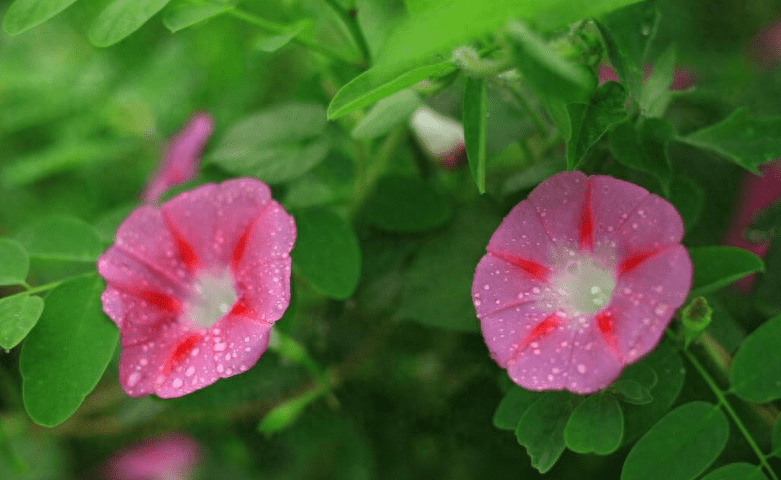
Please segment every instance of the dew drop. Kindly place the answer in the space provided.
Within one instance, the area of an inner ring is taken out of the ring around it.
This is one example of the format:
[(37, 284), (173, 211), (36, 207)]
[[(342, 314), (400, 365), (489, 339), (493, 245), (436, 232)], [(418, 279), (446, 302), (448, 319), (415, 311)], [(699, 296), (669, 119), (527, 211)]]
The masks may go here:
[(127, 382), (128, 386), (132, 388), (133, 387), (137, 384), (140, 379), (141, 375), (140, 372), (132, 372), (128, 377)]
[(177, 378), (173, 380), (172, 384), (173, 388), (177, 389), (181, 387), (183, 384), (183, 382), (181, 378)]
[(539, 294), (541, 292), (540, 288), (536, 287), (533, 287), (532, 289), (532, 293), (537, 294)]
[(587, 368), (585, 364), (579, 364), (577, 367), (578, 372), (582, 374), (585, 374), (587, 370)]
[(223, 351), (224, 351), (227, 345), (225, 344), (227, 343), (216, 343), (214, 346), (214, 350), (218, 352)]
[(216, 369), (218, 373), (222, 373), (224, 372), (224, 368), (223, 364), (218, 364), (216, 368)]
[(190, 366), (185, 372), (185, 376), (190, 377), (194, 374), (195, 370), (195, 368), (194, 366)]

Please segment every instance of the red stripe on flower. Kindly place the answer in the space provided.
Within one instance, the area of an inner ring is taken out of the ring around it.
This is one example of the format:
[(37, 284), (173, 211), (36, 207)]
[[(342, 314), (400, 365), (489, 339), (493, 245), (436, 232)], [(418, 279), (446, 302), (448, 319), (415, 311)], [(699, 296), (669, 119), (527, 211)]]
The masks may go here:
[(233, 306), (229, 314), (235, 316), (250, 316), (253, 314), (243, 301), (238, 300)]
[(177, 365), (183, 361), (201, 339), (203, 334), (197, 333), (191, 333), (173, 347), (164, 364), (161, 373), (156, 382), (158, 387), (163, 383)]
[(562, 323), (559, 316), (554, 313), (545, 318), (544, 320), (534, 327), (532, 331), (528, 333), (524, 339), (513, 347), (513, 350), (508, 361), (509, 365), (514, 364), (519, 354), (525, 350), (531, 342), (535, 341), (544, 336), (549, 334), (558, 328)]
[(184, 238), (169, 219), (164, 215), (165, 222), (176, 244), (179, 251), (180, 257), (183, 262), (192, 273), (198, 268), (198, 261), (193, 248)]
[(596, 315), (596, 321), (598, 330), (607, 343), (616, 358), (620, 364), (623, 364), (623, 357), (618, 347), (615, 335), (615, 329), (614, 316), (610, 310), (603, 310)]
[(239, 263), (241, 260), (245, 251), (248, 238), (252, 228), (253, 224), (251, 223), (245, 230), (239, 239), (232, 253), (231, 262), (231, 267), (233, 271), (236, 271)]
[(587, 250), (589, 251), (593, 249), (593, 229), (592, 216), (591, 193), (591, 185), (589, 184), (585, 193), (585, 198), (580, 226), (579, 239), (579, 246), (581, 250)]
[(542, 282), (547, 282), (549, 274), (551, 273), (549, 269), (543, 265), (533, 261), (517, 257), (495, 252), (489, 252), (493, 255), (507, 262), (520, 268), (536, 279), (540, 280)]
[(131, 291), (136, 296), (146, 301), (160, 310), (167, 313), (176, 314), (181, 306), (180, 302), (176, 299), (164, 293), (153, 290), (135, 289)]
[(617, 271), (617, 275), (619, 276), (631, 270), (649, 258), (651, 258), (666, 249), (664, 248), (660, 248), (655, 250), (641, 253), (631, 256), (619, 264)]

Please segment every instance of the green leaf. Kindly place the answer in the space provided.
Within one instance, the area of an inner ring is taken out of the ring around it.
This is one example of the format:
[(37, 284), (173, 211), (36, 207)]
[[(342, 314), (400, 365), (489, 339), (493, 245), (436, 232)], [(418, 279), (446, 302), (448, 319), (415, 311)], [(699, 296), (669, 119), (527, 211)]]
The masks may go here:
[(746, 463), (734, 463), (725, 465), (711, 472), (700, 480), (766, 480), (767, 478), (762, 471), (760, 466), (753, 465)]
[(653, 368), (641, 362), (630, 365), (624, 369), (620, 378), (611, 385), (611, 389), (615, 391), (620, 400), (635, 405), (643, 405), (653, 402), (653, 397), (651, 391), (658, 381), (658, 376)]
[(48, 294), (43, 314), (24, 342), (20, 360), (20, 368), (23, 380), (23, 396), (25, 408), (33, 421), (44, 426), (55, 426), (71, 416), (95, 386), (105, 370), (118, 342), (119, 332), (102, 311), (100, 296), (104, 288), (102, 280), (94, 274), (73, 279), (58, 286)]
[[(667, 412), (678, 396), (684, 383), (685, 371), (683, 363), (674, 345), (668, 340), (663, 340), (657, 348), (635, 365), (642, 365), (652, 368), (656, 374), (658, 381), (651, 389), (650, 394), (654, 397), (650, 403), (640, 405), (632, 404), (623, 405), (625, 424), (623, 444), (628, 444), (654, 424)], [(635, 375), (633, 379), (642, 383), (641, 377)]]
[(563, 99), (566, 103), (577, 102), (587, 102), (596, 87), (596, 79), (592, 73), (582, 66), (565, 60), (540, 37), (533, 32), (525, 25), (519, 22), (513, 22), (508, 27), (508, 33), (513, 44), (513, 57), (516, 65), (523, 76), (524, 81), (536, 91), (541, 92), (544, 96)]
[(696, 225), (701, 216), (705, 206), (705, 191), (701, 185), (687, 176), (680, 174), (676, 174), (673, 178), (671, 183), (669, 200), (676, 207), (682, 218), (687, 232)]
[(718, 407), (706, 402), (697, 401), (685, 404), (668, 413), (641, 438), (630, 451), (623, 466), (621, 480), (651, 480), (655, 479), (674, 480), (689, 480), (694, 478), (707, 468), (724, 449), (729, 433), (728, 421)]
[(317, 388), (282, 403), (276, 406), (263, 417), (258, 426), (258, 431), (268, 436), (281, 431), (291, 426), (300, 416), (306, 407), (325, 393), (326, 389)]
[(567, 165), (570, 170), (576, 168), (589, 150), (606, 132), (611, 125), (623, 121), (627, 115), (624, 106), (626, 98), (626, 90), (622, 85), (615, 82), (606, 82), (596, 91), (588, 104), (572, 103), (567, 106), (571, 124), (571, 136), (567, 144)]
[(666, 195), (670, 194), (670, 186), (672, 178), (671, 164), (668, 154), (667, 147), (668, 143), (675, 135), (674, 127), (664, 120), (648, 118), (644, 120), (639, 129), (629, 120), (616, 125), (609, 134), (609, 140), (612, 152), (617, 161), (625, 166), (650, 173), (658, 179)]
[(338, 299), (350, 298), (357, 286), (360, 274), (360, 252), (358, 242), (350, 225), (330, 210), (322, 208), (311, 208), (296, 214), (297, 239), (291, 255), (294, 268), (318, 290), (325, 295)]
[(469, 77), (466, 82), (463, 104), (463, 118), (465, 147), (470, 170), (479, 192), (485, 194), (486, 145), (487, 100), (485, 79), (478, 79)]
[(366, 200), (366, 206), (368, 219), (373, 226), (386, 231), (408, 233), (425, 231), (445, 225), (452, 217), (453, 211), (449, 201), (417, 176), (388, 175), (379, 179), (374, 190)]
[(746, 400), (756, 403), (764, 403), (781, 398), (781, 381), (779, 377), (779, 366), (781, 366), (781, 349), (779, 349), (779, 339), (781, 339), (781, 314), (768, 320), (759, 327), (747, 337), (734, 357), (730, 371), (731, 391)]
[(781, 136), (781, 116), (756, 118), (749, 115), (747, 108), (739, 108), (721, 122), (696, 131), (686, 136), (676, 138), (681, 142), (718, 155), (737, 164), (755, 174), (760, 174), (758, 166), (776, 159), (781, 155), (781, 144), (778, 140)]
[(16, 295), (0, 299), (0, 346), (7, 351), (19, 344), (28, 334), (38, 321), (44, 308), (44, 302), (39, 296)]
[(288, 103), (273, 107), (246, 118), (233, 125), (220, 139), (214, 151), (208, 157), (211, 162), (236, 175), (253, 176), (269, 183), (280, 183), (299, 177), (324, 160), (330, 148), (330, 142), (325, 130), (326, 124), (325, 111), (321, 105), (313, 103)]
[(531, 405), (543, 395), (542, 393), (527, 390), (517, 386), (513, 386), (503, 397), (494, 414), (493, 419), (494, 426), (499, 429), (515, 431), (523, 415)]
[(22, 245), (12, 239), (4, 238), (0, 238), (0, 286), (16, 285), (23, 284), (26, 280), (29, 268), (29, 255)]
[(725, 246), (707, 246), (688, 249), (693, 264), (694, 270), (692, 290), (688, 293), (690, 297), (700, 296), (715, 291), (732, 283), (752, 273), (764, 271), (765, 267), (761, 258), (746, 250), (737, 247)]
[(523, 415), (516, 429), (516, 436), (519, 443), (525, 447), (531, 459), (531, 465), (541, 473), (545, 473), (553, 467), (565, 449), (564, 431), (573, 409), (573, 396), (567, 392), (558, 391), (546, 393), (532, 404)]
[(174, 33), (197, 24), (206, 20), (227, 12), (233, 8), (234, 0), (206, 0), (202, 3), (195, 3), (191, 0), (179, 0), (172, 3), (165, 11), (163, 17), (163, 23), (167, 29)]
[(672, 98), (672, 93), (669, 87), (672, 83), (673, 79), (673, 73), (675, 66), (676, 50), (674, 45), (670, 45), (660, 56), (657, 60), (655, 64), (652, 72), (643, 86), (641, 96), (639, 102), (641, 111), (645, 116), (650, 118), (662, 116), (666, 110)]
[(607, 394), (596, 394), (588, 397), (576, 407), (566, 424), (564, 435), (567, 448), (577, 453), (595, 453), (601, 455), (606, 455), (615, 451), (619, 448), (623, 434), (623, 414), (620, 406), (614, 396)]
[(441, 77), (456, 71), (456, 65), (450, 61), (408, 68), (393, 68), (393, 69), (374, 67), (359, 75), (342, 87), (333, 98), (327, 109), (328, 119), (333, 120), (353, 111), (375, 103), (424, 79), (435, 77)]
[(163, 9), (170, 0), (113, 0), (96, 18), (88, 33), (88, 37), (91, 43), (99, 47), (108, 47), (124, 39), (137, 30), (153, 16)]
[(16, 235), (16, 240), (24, 246), (32, 258), (55, 260), (90, 262), (95, 261), (102, 251), (103, 247), (99, 236), (92, 226), (76, 218), (61, 216), (56, 216), (43, 219), (24, 229)]
[(768, 316), (776, 315), (781, 313), (781, 297), (778, 293), (781, 289), (781, 242), (777, 241), (773, 241), (766, 253), (764, 259), (766, 266), (766, 272), (757, 278), (757, 284), (754, 298), (758, 308)]
[(596, 24), (603, 38), (610, 62), (621, 82), (626, 85), (632, 98), (636, 100), (640, 100), (643, 83), (643, 69), (649, 46), (655, 37), (659, 20), (659, 13), (655, 1), (651, 0), (633, 4), (606, 14)]
[(470, 295), (475, 266), (485, 253), (485, 247), (492, 233), (500, 223), (501, 217), (481, 203), (477, 205), (465, 205), (456, 209), (454, 220), (445, 228), (422, 239), (420, 248), (410, 264), (403, 282), (403, 289), (397, 317), (416, 321), (434, 327), (466, 331), (479, 331), (479, 325)]
[(758, 213), (755, 217), (751, 225), (746, 232), (746, 236), (751, 240), (759, 243), (764, 242), (768, 242), (777, 235), (781, 227), (781, 201), (777, 201)]
[(379, 137), (384, 135), (391, 131), (396, 125), (403, 123), (409, 120), (410, 116), (422, 103), (417, 93), (410, 89), (404, 89), (389, 96), (376, 103), (374, 107), (356, 124), (351, 133), (352, 137), (358, 139), (369, 139)]
[(8, 7), (3, 20), (3, 30), (10, 35), (16, 35), (40, 24), (53, 17), (75, 2), (77, 0), (16, 0)]
[(279, 50), (289, 43), (304, 30), (313, 26), (313, 22), (309, 19), (304, 19), (288, 27), (286, 32), (279, 34), (263, 34), (256, 39), (254, 45), (255, 49), (268, 53), (273, 53)]
[(772, 431), (771, 436), (772, 454), (777, 457), (781, 457), (781, 415), (777, 419)]
[(432, 5), (417, 14), (409, 16), (397, 26), (385, 41), (384, 46), (377, 59), (377, 65), (408, 65), (421, 62), (440, 54), (448, 56), (452, 47), (469, 42), (484, 35), (492, 34), (512, 19), (519, 18), (544, 31), (562, 27), (581, 19), (598, 15), (637, 1), (633, 0), (555, 1), (541, 1), (515, 0), (482, 2), (473, 0), (453, 0)]

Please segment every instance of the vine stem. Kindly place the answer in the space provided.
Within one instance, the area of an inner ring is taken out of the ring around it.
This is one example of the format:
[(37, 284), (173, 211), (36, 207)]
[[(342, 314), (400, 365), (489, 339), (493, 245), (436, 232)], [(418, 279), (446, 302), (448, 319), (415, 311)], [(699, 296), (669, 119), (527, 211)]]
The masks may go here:
[(70, 280), (97, 274), (94, 272), (87, 272), (82, 274), (69, 277), (54, 282), (34, 287), (30, 287), (26, 282), (21, 285), (27, 289), (11, 295), (2, 298), (8, 298), (18, 296), (24, 296), (43, 292), (51, 290)]
[[(693, 353), (686, 349), (678, 347), (699, 373), (717, 398), (721, 407), (726, 411), (741, 432), (747, 442), (758, 458), (761, 464), (767, 471), (773, 480), (779, 480), (775, 473), (767, 461), (767, 458), (761, 450), (744, 424), (727, 399), (722, 390)], [(677, 340), (676, 336), (667, 329), (667, 335)]]
[(349, 12), (335, 0), (323, 0), (342, 20), (350, 32), (363, 57), (368, 64), (371, 64), (371, 54), (365, 37), (353, 13)]
[[(236, 7), (225, 12), (234, 17), (242, 20), (259, 27), (262, 29), (272, 33), (281, 34), (289, 33), (289, 29), (284, 25), (271, 21)], [(355, 63), (354, 59), (349, 58), (337, 51), (326, 47), (315, 41), (304, 38), (297, 35), (290, 40), (315, 52), (323, 55), (329, 58), (351, 65)]]

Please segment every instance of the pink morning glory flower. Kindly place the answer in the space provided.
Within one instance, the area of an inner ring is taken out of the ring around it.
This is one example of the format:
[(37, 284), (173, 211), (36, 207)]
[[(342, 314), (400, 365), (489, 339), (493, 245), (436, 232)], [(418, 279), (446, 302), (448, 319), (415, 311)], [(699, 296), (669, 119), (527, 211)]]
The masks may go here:
[(110, 480), (169, 480), (190, 478), (201, 456), (201, 450), (199, 444), (189, 436), (181, 434), (173, 434), (130, 445), (107, 461), (101, 477)]
[(771, 68), (781, 62), (781, 22), (777, 20), (768, 26), (757, 34), (751, 41), (751, 49), (755, 58), (759, 61), (760, 65), (765, 68)]
[(492, 356), (517, 384), (529, 390), (565, 389), (582, 395), (603, 389), (616, 379), (625, 365), (636, 361), (655, 347), (674, 312), (683, 302), (691, 286), (692, 266), (688, 253), (680, 243), (684, 231), (681, 217), (670, 203), (634, 184), (606, 176), (588, 176), (576, 171), (556, 174), (539, 185), (507, 215), (490, 240), (485, 254), (476, 268), (472, 289), (473, 300), (486, 343)]
[[(685, 90), (693, 86), (697, 79), (692, 72), (683, 67), (675, 67), (673, 71), (673, 79), (668, 90), (676, 91)], [(620, 82), (614, 70), (610, 65), (604, 64), (600, 64), (597, 70), (598, 80), (600, 85), (608, 81)], [(647, 80), (653, 69), (652, 65), (648, 64), (643, 67), (643, 81)]]
[[(764, 257), (769, 247), (769, 243), (758, 243), (747, 240), (743, 235), (744, 230), (750, 226), (756, 214), (781, 198), (781, 161), (776, 161), (759, 167), (762, 175), (745, 174), (740, 189), (737, 207), (728, 228), (725, 240), (726, 244), (746, 249), (759, 256)], [(735, 283), (735, 287), (740, 291), (747, 292), (751, 290), (755, 279), (755, 275), (750, 275)]]
[(410, 120), (410, 126), (413, 133), (424, 150), (435, 160), (440, 167), (446, 170), (451, 170), (463, 165), (465, 158), (465, 144), (463, 126), (454, 120), (444, 116), (426, 106), (415, 109)]
[(208, 113), (195, 114), (186, 125), (171, 140), (164, 154), (160, 168), (150, 180), (142, 196), (143, 200), (148, 203), (155, 203), (164, 192), (174, 186), (194, 178), (197, 174), (201, 153), (214, 128), (214, 122)]
[(149, 205), (139, 207), (120, 225), (115, 235), (115, 243), (98, 259), (98, 271), (108, 284), (102, 298), (104, 312), (117, 324), (121, 334), (120, 382), (127, 395), (138, 396), (154, 393), (163, 398), (177, 397), (214, 383), (218, 379), (243, 372), (256, 363), (267, 347), (271, 325), (281, 317), (289, 304), (291, 259), (289, 255), (296, 237), (295, 221), (279, 204), (271, 199), (269, 187), (258, 180), (243, 178), (216, 184), (207, 184), (179, 195), (158, 207)]

